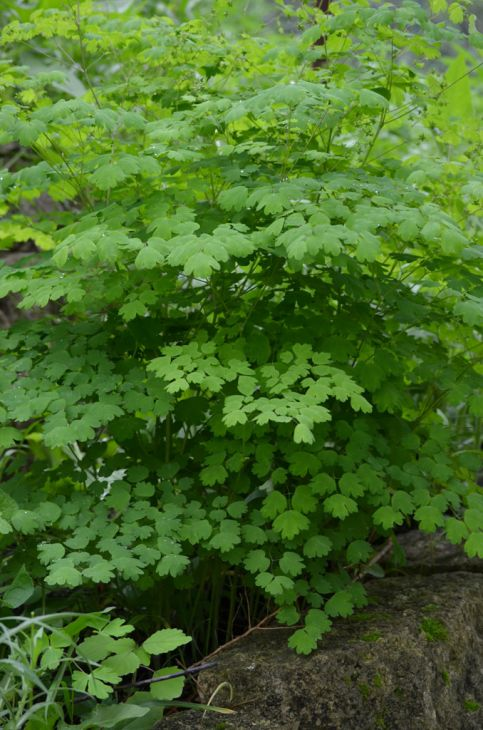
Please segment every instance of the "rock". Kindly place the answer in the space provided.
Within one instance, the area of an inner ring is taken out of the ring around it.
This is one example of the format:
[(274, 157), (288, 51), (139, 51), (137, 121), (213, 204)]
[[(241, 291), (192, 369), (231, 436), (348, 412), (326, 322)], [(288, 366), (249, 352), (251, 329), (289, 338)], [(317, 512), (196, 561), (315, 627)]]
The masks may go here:
[[(227, 716), (210, 713), (204, 721), (200, 712), (181, 713), (165, 720), (161, 726), (167, 730), (206, 728), (213, 730), (310, 730), (317, 727), (326, 730), (479, 730), (483, 725), (483, 638), (481, 633), (483, 614), (483, 575), (466, 572), (452, 572), (422, 576), (414, 575), (374, 580), (367, 584), (371, 602), (368, 607), (351, 618), (337, 621), (332, 632), (321, 642), (318, 650), (308, 657), (298, 656), (287, 647), (288, 629), (261, 629), (219, 653), (217, 667), (199, 675), (201, 701), (206, 702), (221, 683), (229, 682), (235, 691), (231, 706), (238, 714)], [(229, 706), (223, 688), (213, 700), (213, 704)]]
[(404, 550), (407, 562), (403, 569), (405, 573), (429, 574), (439, 572), (464, 571), (483, 572), (483, 561), (476, 558), (469, 558), (463, 551), (460, 546), (454, 545), (445, 538), (442, 531), (430, 534), (413, 530), (398, 536), (398, 543)]

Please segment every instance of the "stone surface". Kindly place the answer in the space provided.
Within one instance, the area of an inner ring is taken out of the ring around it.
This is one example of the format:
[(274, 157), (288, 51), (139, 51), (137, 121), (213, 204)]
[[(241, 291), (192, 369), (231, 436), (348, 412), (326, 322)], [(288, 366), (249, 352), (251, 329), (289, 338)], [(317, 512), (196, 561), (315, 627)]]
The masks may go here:
[[(428, 575), (413, 574), (370, 581), (367, 586), (371, 600), (370, 605), (352, 618), (337, 621), (332, 632), (321, 642), (318, 650), (308, 657), (299, 656), (287, 648), (288, 630), (274, 629), (259, 630), (218, 654), (218, 666), (198, 676), (201, 698), (205, 703), (221, 683), (229, 681), (235, 694), (230, 704), (224, 688), (217, 694), (212, 704), (232, 707), (237, 714), (228, 716), (209, 713), (204, 720), (200, 713), (180, 713), (164, 721), (162, 727), (168, 730), (208, 729), (213, 730), (376, 730), (480, 730), (483, 725), (483, 574), (459, 570), (454, 554), (446, 574), (441, 562), (438, 571)], [(413, 565), (428, 565), (423, 553), (415, 551)]]
[(407, 563), (404, 568), (404, 572), (423, 574), (429, 574), (437, 572), (465, 571), (478, 572), (483, 572), (483, 561), (476, 558), (469, 558), (459, 546), (451, 544), (444, 536), (442, 531), (430, 534), (413, 530), (398, 536), (398, 542), (405, 552)]

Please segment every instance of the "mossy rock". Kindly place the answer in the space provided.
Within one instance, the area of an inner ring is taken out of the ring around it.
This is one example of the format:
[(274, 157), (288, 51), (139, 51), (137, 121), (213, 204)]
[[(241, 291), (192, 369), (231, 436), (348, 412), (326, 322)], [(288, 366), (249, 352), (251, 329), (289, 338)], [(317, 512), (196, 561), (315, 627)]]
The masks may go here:
[[(217, 667), (200, 675), (201, 700), (206, 702), (221, 683), (229, 682), (235, 691), (231, 706), (237, 713), (231, 716), (209, 715), (203, 721), (200, 713), (181, 713), (166, 720), (161, 726), (167, 730), (193, 730), (200, 728), (231, 730), (305, 730), (409, 730), (479, 730), (483, 725), (483, 685), (480, 680), (483, 668), (483, 638), (479, 631), (483, 614), (483, 575), (466, 572), (451, 572), (423, 576), (415, 575), (371, 581), (367, 586), (374, 603), (364, 610), (366, 621), (339, 620), (315, 653), (307, 657), (297, 655), (287, 647), (288, 630), (257, 631), (219, 654)], [(215, 704), (229, 706), (229, 700), (223, 689), (216, 695)], [(376, 641), (367, 641), (368, 634), (378, 637)]]

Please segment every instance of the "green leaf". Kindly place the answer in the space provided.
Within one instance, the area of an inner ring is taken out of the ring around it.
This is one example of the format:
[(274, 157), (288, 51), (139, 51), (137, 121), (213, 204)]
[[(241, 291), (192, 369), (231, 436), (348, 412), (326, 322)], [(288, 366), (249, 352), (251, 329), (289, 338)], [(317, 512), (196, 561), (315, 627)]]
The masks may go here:
[(329, 474), (323, 473), (319, 473), (310, 483), (311, 489), (314, 493), (322, 496), (329, 495), (333, 493), (337, 490), (337, 485), (335, 480)]
[(292, 497), (292, 505), (294, 509), (305, 514), (312, 512), (318, 507), (318, 501), (313, 495), (311, 486), (307, 485), (298, 485)]
[(339, 481), (339, 488), (342, 494), (348, 497), (361, 497), (364, 493), (364, 487), (359, 478), (358, 475), (350, 473), (345, 473)]
[(399, 511), (406, 515), (412, 513), (414, 509), (414, 505), (411, 496), (407, 492), (401, 491), (397, 491), (393, 494), (391, 502), (393, 507), (395, 511)]
[(315, 439), (312, 430), (302, 423), (298, 423), (294, 430), (294, 443), (306, 443), (310, 444), (314, 443)]
[(125, 321), (130, 321), (134, 319), (139, 316), (143, 316), (146, 312), (146, 307), (143, 303), (138, 300), (135, 300), (128, 302), (121, 307), (119, 311), (121, 315)]
[(373, 522), (377, 525), (381, 525), (385, 529), (391, 529), (396, 524), (400, 525), (403, 524), (404, 518), (403, 514), (388, 505), (378, 508), (373, 515)]
[(303, 561), (297, 553), (289, 551), (285, 551), (283, 555), (279, 562), (280, 569), (286, 574), (290, 576), (295, 576), (299, 575), (303, 571), (305, 566)]
[[(102, 633), (98, 633), (87, 638), (78, 645), (77, 650), (79, 655), (92, 662), (98, 662), (117, 650), (118, 644), (117, 639)], [(132, 640), (129, 644), (133, 645)]]
[(441, 237), (441, 247), (445, 255), (459, 255), (462, 251), (469, 243), (468, 239), (459, 231), (455, 228), (447, 227), (443, 229)]
[(137, 269), (150, 269), (155, 268), (159, 264), (163, 263), (163, 256), (154, 248), (150, 246), (146, 246), (140, 250), (136, 257), (135, 261), (135, 265)]
[(414, 514), (414, 518), (418, 521), (421, 530), (429, 532), (434, 532), (436, 528), (445, 524), (445, 520), (444, 516), (440, 510), (433, 506), (427, 505), (418, 508)]
[(317, 648), (317, 644), (322, 635), (321, 631), (314, 627), (304, 627), (306, 628), (297, 629), (290, 637), (288, 641), (289, 647), (295, 650), (299, 654), (308, 655)]
[(447, 8), (447, 0), (430, 0), (430, 6), (433, 13), (437, 13), (444, 12)]
[(477, 557), (481, 559), (483, 556), (483, 532), (474, 532), (469, 536), (465, 542), (464, 548), (467, 555), (471, 558)]
[(173, 554), (163, 555), (156, 568), (157, 575), (164, 576), (170, 575), (173, 577), (183, 574), (190, 565), (190, 561), (188, 557), (184, 555)]
[(74, 567), (70, 561), (66, 560), (60, 560), (55, 562), (45, 580), (48, 585), (63, 585), (71, 587), (75, 587), (81, 585), (83, 581), (82, 573), (78, 569)]
[[(107, 685), (112, 684), (118, 684), (121, 680), (121, 676), (108, 667), (103, 665), (95, 668), (92, 672), (91, 677), (96, 680), (99, 680)], [(108, 689), (106, 685), (106, 690), (109, 694), (112, 692), (112, 688)]]
[(287, 499), (281, 492), (274, 490), (265, 497), (261, 511), (263, 516), (268, 519), (274, 519), (279, 514), (284, 512), (287, 506)]
[(18, 140), (22, 146), (29, 147), (33, 145), (41, 134), (47, 130), (46, 124), (39, 120), (34, 120), (29, 123), (19, 122), (17, 127), (18, 131)]
[(445, 527), (445, 531), (449, 541), (454, 544), (458, 544), (468, 537), (469, 532), (467, 527), (464, 522), (452, 517), (448, 517), (450, 518), (446, 518)]
[(368, 108), (385, 109), (388, 107), (388, 101), (386, 96), (371, 90), (367, 89), (363, 89), (360, 93), (360, 101), (362, 105), (368, 107)]
[(125, 511), (129, 504), (131, 496), (131, 486), (125, 482), (117, 482), (112, 485), (109, 493), (106, 498), (106, 504), (111, 508), (120, 511)]
[(472, 415), (477, 416), (483, 416), (483, 394), (476, 394), (469, 398), (469, 410)]
[(164, 629), (159, 631), (158, 631), (145, 640), (141, 647), (150, 654), (164, 654), (174, 650), (190, 642), (191, 638), (178, 629)]
[(225, 210), (241, 211), (244, 207), (248, 196), (248, 189), (244, 186), (236, 186), (221, 192), (218, 197), (218, 201), (221, 207)]
[(100, 190), (105, 191), (114, 188), (128, 177), (128, 173), (124, 171), (120, 165), (114, 162), (109, 164), (101, 165), (90, 177), (92, 183)]
[(325, 499), (323, 505), (326, 512), (339, 519), (343, 520), (350, 514), (358, 511), (357, 503), (352, 499), (341, 494), (335, 494)]
[(63, 656), (63, 652), (62, 649), (49, 646), (42, 654), (40, 662), (40, 666), (42, 669), (53, 670), (57, 668)]
[(441, 224), (436, 221), (430, 221), (425, 224), (421, 230), (421, 235), (424, 240), (431, 243), (435, 243), (439, 242), (441, 235)]
[(32, 511), (19, 509), (13, 513), (10, 519), (11, 523), (15, 530), (26, 535), (34, 533), (39, 528), (41, 523), (37, 514)]
[(16, 575), (13, 581), (8, 586), (3, 595), (3, 603), (10, 608), (15, 609), (27, 602), (34, 592), (34, 586), (32, 578), (23, 565)]
[(310, 525), (308, 518), (296, 510), (288, 510), (277, 517), (273, 523), (273, 529), (281, 534), (284, 539), (291, 539), (304, 530), (306, 530)]
[(463, 517), (465, 525), (472, 531), (483, 530), (483, 509), (472, 507), (473, 508), (466, 509)]
[[(444, 93), (445, 99), (447, 102), (447, 114), (450, 118), (455, 116), (460, 119), (465, 119), (470, 118), (473, 114), (473, 106), (472, 97), (471, 78), (467, 61), (467, 54), (464, 52), (459, 52), (457, 56), (451, 59), (444, 79), (446, 87)], [(453, 23), (460, 23), (463, 19), (463, 11), (461, 7), (458, 3), (451, 3), (449, 10), (449, 14)]]
[(22, 432), (15, 428), (6, 426), (2, 426), (0, 429), (0, 449), (6, 449), (12, 446), (16, 441), (20, 441), (23, 437)]
[(483, 298), (473, 297), (469, 296), (466, 301), (462, 301), (456, 304), (454, 308), (454, 312), (457, 316), (461, 316), (464, 322), (471, 326), (481, 325), (483, 322)]
[(103, 633), (110, 636), (121, 637), (131, 633), (134, 631), (134, 627), (129, 624), (125, 624), (125, 620), (121, 618), (116, 618), (104, 626), (102, 628)]
[(94, 563), (83, 571), (84, 576), (96, 583), (110, 583), (114, 575), (114, 567), (110, 562), (101, 559)]
[(283, 594), (286, 591), (290, 591), (293, 587), (294, 583), (291, 579), (285, 576), (275, 576), (266, 572), (262, 572), (257, 576), (255, 581), (258, 586), (262, 588), (271, 595), (276, 596)]
[(376, 236), (367, 232), (359, 233), (358, 240), (355, 252), (356, 257), (359, 261), (363, 262), (367, 261), (372, 262), (376, 260), (380, 252), (380, 243)]
[(186, 521), (180, 530), (180, 538), (186, 540), (194, 545), (206, 540), (211, 536), (213, 528), (207, 519), (203, 519), (201, 520), (190, 520)]
[(238, 391), (244, 395), (248, 396), (252, 395), (257, 386), (257, 382), (256, 378), (249, 376), (240, 375), (238, 379)]
[(249, 551), (244, 561), (244, 565), (247, 570), (252, 573), (261, 572), (266, 572), (270, 565), (270, 559), (266, 555), (264, 550), (257, 549)]
[(248, 418), (246, 413), (240, 410), (233, 410), (228, 413), (223, 417), (223, 421), (227, 427), (232, 427), (238, 424), (243, 424), (247, 422)]
[(246, 513), (248, 509), (247, 505), (245, 501), (237, 501), (229, 504), (226, 508), (227, 512), (232, 518), (237, 519), (241, 517)]
[(111, 728), (130, 720), (141, 718), (149, 712), (149, 707), (145, 707), (132, 704), (127, 704), (102, 705), (97, 705), (96, 707), (84, 722), (79, 726), (80, 730), (83, 728)]
[(276, 617), (277, 621), (282, 624), (288, 626), (294, 625), (298, 622), (300, 618), (300, 614), (298, 610), (293, 606), (285, 606), (278, 610)]
[[(448, 13), (450, 19), (452, 23), (456, 24), (460, 24), (464, 19), (464, 11), (462, 5), (454, 1), (449, 7)], [(463, 109), (460, 108), (460, 114), (463, 114)], [(464, 74), (460, 74), (461, 77)]]
[[(181, 696), (184, 686), (185, 678), (182, 676), (153, 683), (150, 684), (150, 693), (156, 700), (167, 701), (175, 699)], [(153, 679), (159, 678), (179, 671), (179, 667), (174, 666), (164, 668), (155, 672), (152, 676)]]
[(292, 590), (294, 585), (293, 581), (285, 576), (274, 576), (272, 582), (266, 587), (266, 591), (273, 596), (278, 596), (282, 594), (286, 591)]
[(184, 274), (191, 275), (201, 279), (209, 278), (213, 271), (220, 269), (220, 263), (212, 256), (200, 251), (192, 255), (186, 262), (184, 266)]
[[(209, 544), (214, 548), (219, 550), (223, 553), (228, 552), (241, 542), (238, 525), (232, 521), (224, 520), (221, 524), (221, 528), (219, 532), (213, 535)], [(232, 523), (227, 526), (226, 523)]]
[(72, 676), (72, 685), (73, 689), (80, 690), (78, 691), (83, 692), (86, 690), (89, 676), (88, 674), (82, 671), (73, 671)]
[(0, 517), (0, 534), (6, 535), (13, 531), (13, 529), (9, 523), (2, 517)]
[(316, 535), (309, 538), (306, 542), (303, 549), (304, 555), (310, 558), (323, 557), (327, 556), (330, 552), (332, 547), (332, 543), (330, 539), (324, 536)]
[(142, 663), (133, 651), (128, 651), (130, 652), (118, 653), (108, 657), (102, 662), (102, 666), (116, 674), (122, 676), (135, 673)]
[(372, 546), (367, 542), (363, 540), (356, 540), (351, 543), (348, 547), (346, 553), (347, 559), (350, 564), (354, 564), (367, 561), (373, 552)]
[(267, 535), (265, 531), (261, 528), (255, 525), (242, 525), (241, 530), (244, 542), (248, 544), (257, 544), (261, 545), (267, 542)]
[(354, 605), (350, 592), (345, 589), (334, 594), (325, 604), (324, 609), (328, 616), (341, 616), (345, 617), (352, 614)]
[(408, 218), (400, 223), (398, 227), (398, 232), (402, 240), (406, 242), (414, 241), (417, 237), (419, 233), (420, 227), (416, 218)]
[(305, 617), (305, 621), (306, 627), (319, 631), (321, 635), (329, 631), (332, 623), (324, 610), (318, 609), (310, 609)]
[(208, 486), (212, 486), (216, 484), (223, 484), (226, 480), (228, 473), (224, 466), (220, 464), (206, 467), (200, 471), (200, 478), (202, 483)]
[(43, 523), (50, 525), (57, 521), (62, 515), (62, 511), (59, 505), (53, 502), (40, 502), (36, 507), (36, 513)]

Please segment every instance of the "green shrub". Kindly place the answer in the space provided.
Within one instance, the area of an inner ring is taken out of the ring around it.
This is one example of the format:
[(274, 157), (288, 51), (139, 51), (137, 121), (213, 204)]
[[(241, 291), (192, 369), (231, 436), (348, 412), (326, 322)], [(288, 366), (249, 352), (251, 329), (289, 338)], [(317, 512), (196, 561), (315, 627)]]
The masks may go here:
[[(0, 527), (2, 548), (16, 545), (7, 562), (7, 581), (26, 563), (35, 582), (47, 587), (110, 584), (120, 600), (139, 605), (153, 591), (152, 620), (197, 629), (201, 648), (207, 619), (196, 610), (209, 590), (210, 622), (216, 627), (220, 596), (230, 585), (232, 620), (239, 586), (275, 604), (282, 624), (304, 623), (289, 640), (298, 652), (310, 652), (336, 616), (347, 616), (366, 599), (360, 576), (380, 540), (411, 520), (428, 532), (441, 528), (470, 555), (481, 554), (481, 499), (473, 478), (480, 437), (468, 437), (481, 415), (481, 274), (476, 215), (482, 188), (474, 167), (479, 140), (466, 38), (445, 19), (437, 23), (415, 2), (373, 7), (362, 1), (335, 4), (327, 17), (307, 6), (293, 12), (301, 30), (272, 40), (254, 37), (227, 39), (200, 20), (177, 26), (162, 18), (123, 17), (82, 4), (79, 13), (55, 9), (32, 14), (29, 22), (6, 25), (1, 34), (3, 84), (8, 98), (0, 113), (0, 143), (18, 144), (22, 157), (0, 176), (3, 245), (33, 241), (37, 246), (0, 269), (0, 294), (18, 293), (22, 309), (47, 308), (40, 319), (20, 322), (1, 336), (2, 489)], [(68, 85), (61, 72), (17, 67), (9, 60), (23, 42), (72, 58)], [(452, 20), (460, 23), (460, 5), (451, 5)], [(480, 43), (470, 18), (469, 43)], [(325, 46), (312, 45), (323, 32), (328, 37)]]

